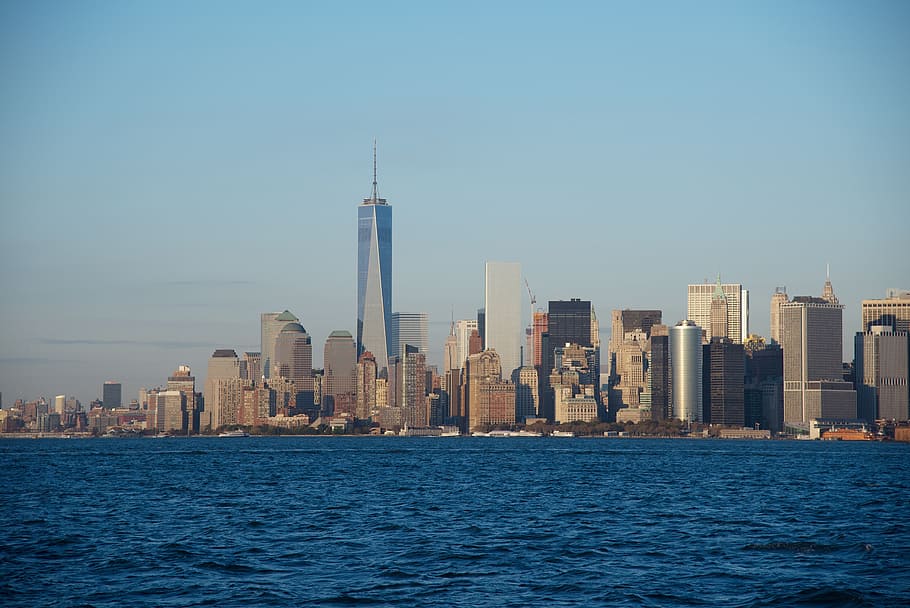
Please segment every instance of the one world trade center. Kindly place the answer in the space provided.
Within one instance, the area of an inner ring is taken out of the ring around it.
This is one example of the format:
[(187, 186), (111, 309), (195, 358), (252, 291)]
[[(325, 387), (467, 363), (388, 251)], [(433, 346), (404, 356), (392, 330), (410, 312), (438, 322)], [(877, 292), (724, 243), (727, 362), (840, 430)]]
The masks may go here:
[(379, 198), (376, 175), (376, 148), (374, 140), (373, 159), (373, 179), (371, 196), (364, 199), (358, 210), (358, 215), (357, 336), (357, 356), (368, 350), (374, 355), (378, 371), (388, 367), (388, 359), (392, 309), (392, 209), (385, 199)]

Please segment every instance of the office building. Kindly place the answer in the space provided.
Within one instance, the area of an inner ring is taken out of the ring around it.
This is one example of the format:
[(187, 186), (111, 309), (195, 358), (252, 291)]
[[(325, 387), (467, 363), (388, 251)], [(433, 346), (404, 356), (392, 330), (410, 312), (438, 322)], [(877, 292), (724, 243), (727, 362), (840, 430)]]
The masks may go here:
[[(712, 337), (726, 337), (735, 343), (742, 343), (743, 339), (742, 332), (743, 307), (742, 296), (743, 289), (741, 284), (722, 284), (719, 276), (716, 284), (688, 284), (688, 306), (687, 319), (702, 328), (704, 334), (703, 343), (707, 344)], [(726, 330), (723, 336), (715, 336), (712, 327), (712, 303), (719, 288), (726, 300)]]
[(523, 422), (527, 417), (537, 417), (540, 415), (539, 404), (539, 388), (538, 373), (535, 367), (528, 365), (524, 365), (513, 373), (513, 382), (515, 386), (516, 396), (515, 400), (516, 414), (516, 420)]
[(713, 338), (710, 344), (706, 346), (710, 366), (709, 375), (709, 408), (710, 416), (707, 421), (714, 425), (741, 427), (745, 425), (744, 404), (744, 373), (745, 357), (743, 345), (734, 343), (726, 338)]
[(744, 350), (745, 357), (744, 404), (744, 426), (752, 427), (757, 426), (776, 434), (784, 432), (783, 415), (783, 352), (780, 344), (773, 341), (766, 345), (763, 340), (752, 340)]
[(521, 270), (519, 262), (487, 262), (485, 276), (485, 300), (484, 315), (485, 333), (483, 337), (484, 350), (495, 350), (499, 357), (504, 376), (511, 377), (512, 371), (520, 366), (520, 353), (522, 332), (521, 281)]
[(366, 351), (359, 357), (356, 370), (355, 392), (356, 396), (355, 415), (357, 419), (365, 420), (370, 418), (376, 408), (376, 391), (377, 375), (376, 362), (371, 352)]
[(54, 401), (54, 405), (53, 412), (60, 415), (64, 415), (66, 410), (66, 395), (56, 395)]
[(777, 287), (771, 299), (770, 310), (770, 336), (772, 343), (781, 344), (782, 326), (781, 306), (789, 301), (786, 291), (786, 287)]
[(245, 352), (243, 360), (241, 361), (242, 375), (243, 379), (248, 380), (257, 384), (261, 384), (262, 378), (262, 357), (260, 352)]
[(157, 395), (156, 410), (156, 426), (158, 432), (163, 433), (182, 434), (186, 432), (186, 413), (185, 408), (186, 396), (182, 391), (176, 390), (160, 391)]
[[(200, 429), (215, 431), (220, 427), (239, 423), (239, 414), (242, 401), (242, 381), (240, 377), (240, 360), (233, 349), (216, 349), (209, 360), (204, 395), (204, 410), (200, 417)], [(159, 392), (159, 408), (161, 400)]]
[(525, 361), (531, 361), (532, 365), (540, 371), (543, 359), (542, 342), (543, 335), (549, 333), (548, 328), (548, 313), (543, 311), (533, 311), (532, 318), (532, 335), (531, 337), (532, 347), (531, 351), (525, 354)]
[(120, 408), (122, 404), (121, 397), (121, 392), (122, 388), (120, 382), (111, 381), (107, 381), (103, 384), (102, 399), (102, 406), (106, 409), (116, 409)]
[[(548, 304), (547, 331), (541, 338), (542, 357), (541, 362), (542, 379), (540, 393), (542, 416), (553, 419), (555, 412), (555, 393), (550, 384), (550, 377), (557, 364), (555, 360), (555, 352), (557, 348), (563, 348), (570, 344), (594, 349), (595, 357), (591, 371), (595, 378), (599, 377), (600, 364), (599, 339), (591, 328), (596, 326), (594, 310), (590, 301), (573, 298), (569, 300), (551, 300)], [(592, 383), (596, 385), (600, 379)]]
[(672, 412), (670, 406), (670, 376), (671, 372), (670, 363), (669, 327), (662, 324), (656, 324), (651, 327), (650, 342), (650, 357), (648, 374), (651, 414), (652, 419), (659, 420), (667, 419), (672, 417)]
[(167, 391), (178, 391), (184, 394), (183, 404), (184, 416), (184, 425), (183, 430), (192, 433), (199, 433), (199, 401), (198, 396), (195, 390), (195, 378), (192, 374), (190, 367), (186, 365), (179, 365), (177, 369), (167, 378)]
[(426, 356), (428, 353), (428, 326), (429, 322), (427, 313), (410, 313), (396, 312), (392, 314), (391, 333), (391, 344), (390, 357), (398, 356), (404, 353), (403, 344), (409, 344)]
[(857, 394), (857, 417), (870, 422), (877, 420), (888, 420), (905, 421), (910, 419), (910, 377), (908, 335), (906, 331), (895, 332), (890, 325), (872, 325), (868, 331), (857, 333), (855, 337), (855, 371)]
[(750, 334), (750, 327), (749, 312), (750, 308), (749, 303), (749, 290), (746, 289), (742, 289), (741, 294), (741, 343), (745, 343)]
[(499, 355), (493, 350), (487, 349), (480, 353), (470, 355), (466, 362), (463, 389), (465, 396), (464, 401), (468, 423), (467, 430), (471, 431), (495, 425), (510, 425), (515, 423), (515, 388), (514, 383), (502, 380), (502, 369)]
[(358, 356), (368, 350), (373, 353), (380, 370), (388, 367), (390, 352), (393, 348), (391, 340), (392, 294), (392, 207), (378, 195), (376, 164), (376, 149), (374, 141), (372, 194), (364, 199), (358, 209), (357, 322), (357, 333), (356, 344)]
[(271, 377), (272, 381), (279, 376), (294, 382), (294, 407), (301, 413), (305, 412), (312, 415), (314, 411), (316, 402), (314, 375), (312, 365), (312, 346), (311, 339), (302, 325), (296, 322), (286, 324), (278, 334), (275, 343), (273, 367)]
[(281, 312), (261, 313), (261, 356), (260, 360), (262, 377), (267, 379), (272, 377), (275, 351), (275, 343), (279, 333), (288, 323), (298, 323), (299, 319), (287, 310)]
[(342, 330), (336, 330), (331, 333), (326, 341), (324, 351), (324, 375), (322, 391), (323, 398), (322, 407), (323, 412), (338, 415), (342, 413), (355, 414), (355, 387), (356, 367), (357, 363), (355, 342), (350, 332)]
[(792, 301), (781, 305), (781, 310), (784, 386), (784, 423), (805, 427), (814, 418), (838, 418), (851, 419), (856, 417), (856, 394), (851, 384), (843, 381), (842, 350), (842, 325), (843, 305), (831, 302), (837, 300), (831, 292), (827, 298), (796, 296)]
[(689, 422), (698, 422), (702, 421), (703, 399), (703, 375), (702, 328), (690, 320), (682, 320), (669, 330), (669, 338), (671, 373), (673, 418)]
[(597, 421), (600, 417), (599, 406), (596, 396), (599, 378), (595, 371), (597, 362), (597, 348), (570, 343), (554, 349), (554, 365), (548, 382), (553, 393), (554, 407), (552, 418), (556, 423), (564, 423), (580, 421), (585, 422)]
[(479, 332), (477, 319), (469, 319), (467, 320), (458, 320), (455, 322), (456, 354), (457, 367), (462, 369), (469, 354), (469, 340), (474, 330)]
[(862, 324), (862, 332), (869, 332), (873, 326), (881, 326), (890, 327), (893, 332), (910, 332), (910, 291), (896, 290), (890, 290), (885, 299), (871, 299), (863, 300), (861, 304)]

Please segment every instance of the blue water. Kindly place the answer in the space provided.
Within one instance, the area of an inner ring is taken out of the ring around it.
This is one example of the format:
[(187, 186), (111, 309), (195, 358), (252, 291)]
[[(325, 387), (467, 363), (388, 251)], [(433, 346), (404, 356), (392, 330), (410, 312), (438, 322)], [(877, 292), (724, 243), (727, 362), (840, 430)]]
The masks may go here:
[(822, 606), (910, 605), (910, 444), (688, 440), (434, 438), (251, 438), (195, 439), (0, 440), (2, 541), (0, 552), (0, 606), (528, 606)]

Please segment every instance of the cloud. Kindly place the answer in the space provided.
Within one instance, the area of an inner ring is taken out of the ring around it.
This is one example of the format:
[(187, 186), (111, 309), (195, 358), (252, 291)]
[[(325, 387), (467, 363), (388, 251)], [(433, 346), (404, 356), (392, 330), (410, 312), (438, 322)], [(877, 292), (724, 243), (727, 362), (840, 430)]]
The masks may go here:
[(49, 363), (51, 360), (46, 358), (36, 357), (0, 357), (0, 364), (5, 365), (32, 365)]
[(66, 339), (46, 338), (41, 340), (41, 344), (64, 346), (79, 345), (98, 346), (121, 345), (146, 346), (167, 349), (197, 348), (212, 347), (212, 343), (208, 342), (169, 340), (141, 340), (119, 339), (114, 340), (96, 339)]

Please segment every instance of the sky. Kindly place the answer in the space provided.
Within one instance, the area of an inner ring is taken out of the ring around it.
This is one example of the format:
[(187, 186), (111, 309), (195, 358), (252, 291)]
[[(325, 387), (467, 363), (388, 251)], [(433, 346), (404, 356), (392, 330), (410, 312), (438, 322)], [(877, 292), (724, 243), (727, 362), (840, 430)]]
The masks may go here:
[(910, 284), (910, 2), (781, 2), (370, 2), (114, 1), (66, 3), (38, 0), (0, 3), (0, 389), (4, 403), (65, 393), (86, 402), (100, 396), (104, 380), (120, 380), (126, 402), (142, 387), (160, 386), (179, 364), (191, 365), (200, 391), (213, 349), (259, 350), (261, 312), (290, 309), (313, 337), (315, 365), (331, 330), (356, 328), (356, 207), (371, 191), (373, 138), (378, 140), (379, 191), (393, 207), (393, 310), (430, 313), (430, 363), (439, 363), (450, 318), (471, 318), (483, 304), (484, 262), (517, 260), (538, 302), (576, 297), (593, 301), (606, 340), (613, 308), (659, 308), (670, 325), (686, 316), (686, 285), (720, 277), (751, 290), (751, 331), (768, 336), (770, 296), (778, 285), (792, 295), (821, 295), (827, 263), (844, 311), (845, 360), (852, 359), (852, 334), (860, 328), (860, 301)]

